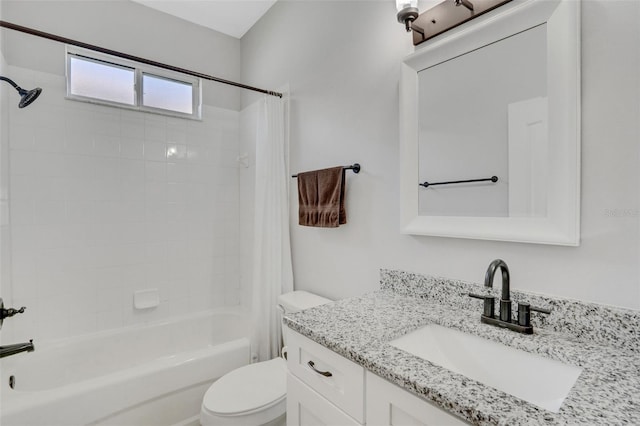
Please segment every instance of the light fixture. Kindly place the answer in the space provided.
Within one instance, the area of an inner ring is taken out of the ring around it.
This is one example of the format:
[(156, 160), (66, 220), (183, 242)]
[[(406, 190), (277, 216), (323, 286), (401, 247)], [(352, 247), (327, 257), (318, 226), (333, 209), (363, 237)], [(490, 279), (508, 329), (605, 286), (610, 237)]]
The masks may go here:
[(420, 14), (417, 6), (419, 0), (396, 0), (397, 16), (398, 22), (403, 23), (407, 32), (413, 32), (413, 45), (417, 45), (496, 8), (512, 1), (513, 0), (445, 0)]
[(474, 11), (474, 7), (472, 3), (468, 0), (454, 0), (456, 6), (461, 6), (461, 5), (465, 7), (470, 11), (472, 12)]
[(17, 90), (21, 97), (19, 104), (19, 108), (23, 108), (27, 106), (33, 102), (39, 96), (42, 91), (41, 87), (30, 90), (25, 90), (18, 86), (15, 82), (8, 78), (0, 76), (0, 80), (8, 82), (10, 84)]
[(404, 24), (407, 32), (414, 31), (424, 34), (424, 31), (420, 28), (412, 24), (419, 15), (419, 11), (417, 5), (417, 0), (396, 0), (397, 16), (398, 22)]

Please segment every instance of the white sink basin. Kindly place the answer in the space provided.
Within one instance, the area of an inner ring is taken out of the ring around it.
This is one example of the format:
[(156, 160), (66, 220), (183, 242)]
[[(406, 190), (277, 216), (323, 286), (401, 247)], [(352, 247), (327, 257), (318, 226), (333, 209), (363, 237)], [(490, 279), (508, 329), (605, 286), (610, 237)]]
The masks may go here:
[(581, 368), (503, 345), (480, 337), (437, 325), (431, 324), (390, 342), (391, 345), (445, 368), (512, 395), (544, 409), (557, 413), (569, 392), (582, 372)]

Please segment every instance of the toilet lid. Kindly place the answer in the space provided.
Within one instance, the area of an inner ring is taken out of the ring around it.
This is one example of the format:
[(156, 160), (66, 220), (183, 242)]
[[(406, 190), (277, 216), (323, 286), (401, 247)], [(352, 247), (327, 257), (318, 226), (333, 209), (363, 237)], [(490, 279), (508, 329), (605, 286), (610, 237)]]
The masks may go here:
[(223, 415), (236, 415), (256, 410), (270, 406), (282, 400), (286, 395), (286, 361), (279, 357), (268, 361), (248, 365), (234, 370), (220, 378), (209, 388), (204, 397), (203, 406), (212, 413)]

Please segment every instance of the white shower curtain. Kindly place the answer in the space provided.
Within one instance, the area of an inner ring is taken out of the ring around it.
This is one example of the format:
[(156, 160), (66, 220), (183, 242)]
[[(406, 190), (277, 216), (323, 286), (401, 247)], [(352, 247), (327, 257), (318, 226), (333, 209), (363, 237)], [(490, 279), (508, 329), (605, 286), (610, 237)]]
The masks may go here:
[(278, 294), (293, 291), (293, 277), (291, 257), (289, 226), (289, 183), (291, 178), (288, 167), (288, 146), (286, 138), (285, 117), (285, 100), (272, 96), (266, 96), (259, 103), (256, 143), (255, 213), (252, 306), (252, 352), (262, 361), (278, 356), (281, 342), (281, 327), (276, 307)]

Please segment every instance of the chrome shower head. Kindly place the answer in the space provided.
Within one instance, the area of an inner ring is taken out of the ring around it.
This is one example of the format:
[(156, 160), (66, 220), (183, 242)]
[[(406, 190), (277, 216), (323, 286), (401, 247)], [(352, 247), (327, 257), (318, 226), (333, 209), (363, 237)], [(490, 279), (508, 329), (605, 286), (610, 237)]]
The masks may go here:
[(31, 104), (39, 96), (42, 91), (42, 88), (36, 88), (31, 90), (27, 90), (23, 89), (10, 79), (2, 76), (0, 76), (0, 80), (8, 82), (10, 84), (17, 90), (21, 97), (19, 104), (19, 108), (23, 108)]

